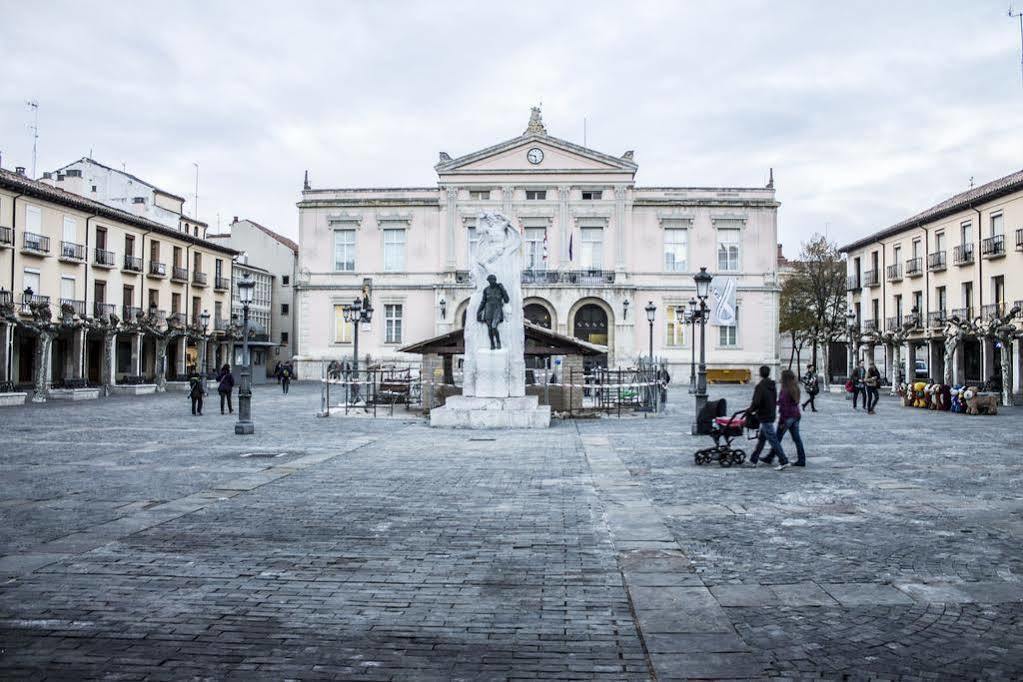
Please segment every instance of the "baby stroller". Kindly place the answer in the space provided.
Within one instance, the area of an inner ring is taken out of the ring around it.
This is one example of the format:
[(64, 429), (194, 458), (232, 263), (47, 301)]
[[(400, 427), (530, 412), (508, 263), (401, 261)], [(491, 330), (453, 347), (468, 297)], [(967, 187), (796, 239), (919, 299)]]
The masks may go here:
[(702, 449), (694, 453), (695, 464), (700, 465), (716, 461), (723, 467), (741, 464), (745, 461), (746, 453), (742, 448), (732, 448), (732, 441), (743, 436), (747, 429), (753, 429), (755, 420), (743, 410), (727, 416), (727, 402), (723, 399), (715, 401), (709, 401), (701, 411), (696, 422), (699, 435), (708, 435), (714, 440), (714, 446)]

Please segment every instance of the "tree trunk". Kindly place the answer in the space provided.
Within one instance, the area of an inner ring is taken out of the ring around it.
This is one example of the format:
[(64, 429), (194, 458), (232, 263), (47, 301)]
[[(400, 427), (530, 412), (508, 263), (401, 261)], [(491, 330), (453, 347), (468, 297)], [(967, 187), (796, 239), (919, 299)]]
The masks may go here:
[(1002, 346), (1001, 378), (1002, 380), (1002, 405), (1009, 406), (1013, 404), (1012, 376), (1013, 348), (1013, 342), (1010, 337), (1001, 338)]
[(166, 364), (167, 348), (171, 339), (166, 336), (157, 336), (156, 341), (155, 376), (156, 392), (162, 392), (166, 391)]
[(959, 333), (951, 336), (946, 336), (944, 346), (944, 375), (943, 379), (945, 384), (951, 386), (953, 383), (954, 371), (954, 361), (955, 351), (960, 342), (960, 338)]
[(32, 402), (45, 402), (48, 397), (53, 334), (45, 331), (40, 331), (33, 360), (34, 382), (34, 393), (32, 397)]

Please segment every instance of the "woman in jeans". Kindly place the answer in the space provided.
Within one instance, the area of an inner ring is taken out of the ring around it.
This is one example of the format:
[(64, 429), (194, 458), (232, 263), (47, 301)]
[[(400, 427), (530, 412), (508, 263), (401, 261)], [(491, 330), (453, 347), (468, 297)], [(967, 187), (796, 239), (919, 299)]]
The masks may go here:
[(800, 387), (795, 373), (790, 370), (784, 370), (781, 375), (781, 384), (778, 401), (779, 421), (777, 432), (779, 442), (787, 431), (790, 432), (797, 449), (797, 459), (794, 466), (805, 467), (806, 461), (804, 446), (799, 433), (800, 411)]

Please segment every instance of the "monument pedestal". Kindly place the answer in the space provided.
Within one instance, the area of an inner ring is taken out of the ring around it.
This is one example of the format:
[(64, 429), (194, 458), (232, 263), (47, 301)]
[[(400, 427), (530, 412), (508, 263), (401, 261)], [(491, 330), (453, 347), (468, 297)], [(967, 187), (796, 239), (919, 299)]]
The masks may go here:
[(504, 428), (525, 429), (541, 429), (550, 427), (551, 410), (549, 405), (538, 405), (539, 396), (506, 397), (450, 396), (444, 406), (430, 410), (430, 426), (437, 427), (475, 429), (500, 429)]

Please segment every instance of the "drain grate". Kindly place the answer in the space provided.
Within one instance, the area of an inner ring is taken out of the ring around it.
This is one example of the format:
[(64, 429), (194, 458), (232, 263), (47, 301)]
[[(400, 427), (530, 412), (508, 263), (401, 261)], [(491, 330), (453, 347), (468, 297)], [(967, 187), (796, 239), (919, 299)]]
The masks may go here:
[(251, 452), (247, 453), (244, 453), (239, 456), (242, 458), (275, 458), (284, 456), (288, 454), (287, 452)]
[(487, 437), (478, 437), (474, 438), (468, 438), (469, 442), (494, 442), (498, 439)]

